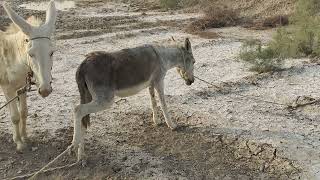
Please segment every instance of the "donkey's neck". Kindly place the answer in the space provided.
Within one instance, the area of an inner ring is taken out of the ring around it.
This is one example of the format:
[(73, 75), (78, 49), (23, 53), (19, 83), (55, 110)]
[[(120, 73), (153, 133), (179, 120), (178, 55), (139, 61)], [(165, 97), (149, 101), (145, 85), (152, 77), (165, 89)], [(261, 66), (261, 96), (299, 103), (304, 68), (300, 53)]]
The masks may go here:
[(180, 49), (176, 47), (156, 47), (156, 50), (159, 55), (165, 69), (166, 68), (168, 70), (172, 68), (176, 67), (183, 63), (183, 59), (182, 54)]
[(11, 52), (12, 58), (10, 59), (11, 63), (16, 64), (28, 64), (27, 61), (26, 43), (25, 42), (26, 37), (25, 36), (22, 32), (19, 32), (15, 34), (10, 34), (7, 38), (8, 44), (10, 44), (11, 48)]

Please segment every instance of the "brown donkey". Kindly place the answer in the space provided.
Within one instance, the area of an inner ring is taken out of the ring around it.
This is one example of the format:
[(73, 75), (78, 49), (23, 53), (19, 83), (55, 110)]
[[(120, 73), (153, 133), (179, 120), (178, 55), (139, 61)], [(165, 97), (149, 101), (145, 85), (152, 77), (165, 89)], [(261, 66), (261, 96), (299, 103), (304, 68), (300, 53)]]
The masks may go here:
[(81, 104), (75, 107), (74, 112), (75, 117), (74, 126), (74, 134), (71, 147), (78, 150), (78, 160), (82, 159), (84, 152), (84, 137), (86, 129), (90, 122), (89, 114), (98, 112), (107, 109), (113, 104), (115, 96), (122, 97), (131, 96), (146, 88), (149, 88), (153, 113), (153, 120), (156, 125), (161, 123), (156, 110), (155, 88), (159, 96), (162, 109), (167, 126), (174, 130), (177, 126), (176, 122), (173, 122), (168, 113), (164, 93), (164, 79), (166, 74), (169, 69), (176, 67), (180, 75), (185, 81), (187, 85), (191, 85), (194, 81), (193, 69), (195, 61), (192, 53), (191, 44), (187, 37), (183, 46), (169, 47), (147, 45), (129, 49), (125, 49), (111, 53), (103, 52), (93, 52), (87, 55), (86, 58), (77, 69), (76, 78), (81, 98)]

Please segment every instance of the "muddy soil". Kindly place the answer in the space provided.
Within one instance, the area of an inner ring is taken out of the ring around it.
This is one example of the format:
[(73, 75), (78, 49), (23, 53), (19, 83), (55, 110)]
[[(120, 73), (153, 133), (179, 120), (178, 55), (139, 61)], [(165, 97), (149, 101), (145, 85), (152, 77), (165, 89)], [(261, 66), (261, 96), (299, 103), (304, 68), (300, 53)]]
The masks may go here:
[[(153, 125), (148, 92), (143, 91), (134, 96), (126, 98), (105, 111), (92, 115), (92, 124), (88, 130), (85, 147), (88, 160), (86, 167), (79, 166), (47, 172), (41, 175), (39, 179), (252, 179), (316, 179), (320, 177), (319, 136), (319, 103), (292, 111), (282, 105), (269, 103), (276, 102), (281, 104), (292, 103), (297, 96), (320, 97), (317, 82), (320, 78), (319, 65), (306, 59), (288, 60), (284, 71), (272, 74), (257, 75), (247, 70), (249, 66), (236, 58), (243, 40), (249, 38), (258, 38), (264, 42), (269, 41), (273, 30), (260, 31), (248, 30), (238, 27), (214, 29), (207, 31), (218, 34), (213, 40), (185, 33), (184, 29), (193, 19), (201, 17), (200, 13), (166, 12), (144, 9), (134, 4), (81, 0), (69, 9), (59, 10), (59, 14), (55, 38), (57, 50), (54, 56), (53, 79), (54, 92), (47, 98), (43, 99), (33, 92), (28, 94), (29, 103), (28, 130), (30, 141), (28, 150), (21, 154), (16, 152), (12, 137), (12, 127), (8, 110), (0, 110), (0, 178), (7, 179), (36, 171), (55, 157), (70, 145), (73, 133), (73, 121), (72, 112), (74, 105), (79, 103), (79, 96), (74, 78), (76, 69), (88, 52), (95, 50), (112, 51), (144, 44), (155, 43), (160, 44), (169, 43), (172, 36), (179, 41), (187, 37), (191, 38), (196, 62), (195, 75), (222, 87), (222, 92), (198, 80), (193, 86), (187, 87), (174, 70), (167, 72), (165, 92), (170, 114), (181, 127), (176, 131), (171, 131), (164, 125), (157, 127)], [(18, 7), (14, 8), (25, 17), (33, 13), (44, 18), (43, 11)], [(76, 161), (75, 155), (67, 155), (53, 166), (60, 166)], [(10, 22), (7, 17), (0, 14), (3, 25)], [(21, 5), (23, 1), (13, 1), (12, 5)], [(0, 102), (5, 102), (1, 91)]]

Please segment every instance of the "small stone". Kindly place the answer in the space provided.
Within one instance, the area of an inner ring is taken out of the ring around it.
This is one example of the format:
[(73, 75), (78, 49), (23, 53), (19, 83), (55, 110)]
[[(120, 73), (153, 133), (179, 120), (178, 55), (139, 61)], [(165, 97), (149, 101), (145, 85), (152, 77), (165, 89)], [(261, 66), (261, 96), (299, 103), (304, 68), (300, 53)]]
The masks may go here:
[(129, 157), (125, 156), (122, 158), (122, 161), (126, 161), (128, 158)]
[(22, 172), (22, 170), (20, 170), (16, 173), (21, 174)]
[(37, 149), (38, 151), (38, 147), (32, 147), (32, 152), (36, 151)]
[(58, 145), (58, 143), (56, 142), (52, 142), (52, 144), (50, 144), (54, 147), (57, 147)]
[(117, 172), (121, 171), (121, 167), (115, 167), (117, 166), (113, 167), (112, 166), (112, 170), (116, 173), (119, 173)]

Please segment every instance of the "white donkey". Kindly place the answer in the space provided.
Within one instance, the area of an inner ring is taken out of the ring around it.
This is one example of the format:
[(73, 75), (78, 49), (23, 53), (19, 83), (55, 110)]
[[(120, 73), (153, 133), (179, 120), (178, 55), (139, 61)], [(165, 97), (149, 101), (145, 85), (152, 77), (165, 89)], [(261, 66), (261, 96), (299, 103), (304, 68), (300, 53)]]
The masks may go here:
[[(50, 36), (55, 32), (56, 10), (54, 1), (52, 0), (49, 5), (46, 15), (46, 20), (43, 25), (40, 20), (33, 17), (30, 18), (26, 21), (12, 10), (8, 5), (3, 4), (3, 6), (14, 25), (11, 25), (6, 32), (0, 31), (0, 85), (4, 93), (7, 101), (16, 96), (16, 91), (20, 88), (26, 85), (26, 78), (28, 73), (33, 72), (39, 94), (43, 97), (48, 96), (52, 91), (51, 83), (52, 79), (51, 73), (52, 65), (53, 45), (50, 38)], [(17, 150), (20, 151), (26, 146), (27, 139), (26, 126), (27, 112), (26, 93), (20, 96), (19, 101), (16, 100), (9, 104), (10, 114), (14, 129), (13, 139), (17, 146)]]
[(81, 104), (75, 107), (74, 113), (75, 117), (74, 125), (75, 127), (72, 145), (69, 147), (78, 150), (78, 160), (81, 160), (84, 153), (84, 137), (86, 129), (89, 124), (89, 114), (104, 110), (108, 108), (113, 104), (115, 96), (124, 97), (133, 95), (148, 87), (151, 99), (151, 105), (153, 112), (153, 120), (155, 124), (160, 124), (161, 122), (158, 116), (156, 108), (155, 90), (157, 91), (160, 101), (165, 120), (169, 128), (174, 129), (178, 126), (170, 117), (167, 110), (164, 93), (164, 79), (166, 74), (169, 69), (176, 67), (181, 76), (185, 81), (187, 85), (191, 85), (194, 81), (193, 69), (195, 61), (192, 52), (190, 40), (186, 39), (183, 46), (168, 47), (148, 45), (138, 47), (130, 49), (126, 49), (110, 53), (102, 52), (93, 52), (89, 54), (79, 67), (76, 74), (76, 78), (81, 98)]

